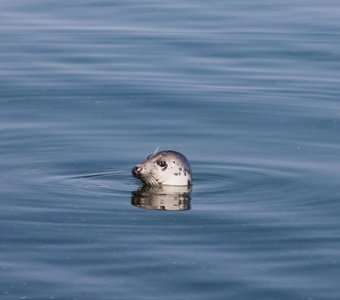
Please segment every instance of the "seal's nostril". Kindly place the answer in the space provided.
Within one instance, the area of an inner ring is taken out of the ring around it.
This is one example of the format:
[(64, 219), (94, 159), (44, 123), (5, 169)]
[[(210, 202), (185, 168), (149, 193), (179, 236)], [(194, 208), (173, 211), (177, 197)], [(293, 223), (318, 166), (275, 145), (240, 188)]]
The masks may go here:
[(133, 166), (132, 173), (134, 175), (138, 174), (141, 170), (141, 167), (138, 165), (137, 164), (134, 168)]

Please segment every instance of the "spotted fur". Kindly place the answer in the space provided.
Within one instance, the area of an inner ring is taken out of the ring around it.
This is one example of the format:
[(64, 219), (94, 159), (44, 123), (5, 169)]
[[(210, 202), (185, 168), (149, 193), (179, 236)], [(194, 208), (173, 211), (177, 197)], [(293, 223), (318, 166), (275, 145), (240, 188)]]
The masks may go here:
[(178, 152), (171, 150), (167, 150), (165, 151), (161, 151), (148, 156), (146, 160), (141, 163), (136, 165), (132, 170), (132, 174), (139, 179), (144, 183), (148, 185), (167, 185), (190, 186), (192, 185), (191, 171), (191, 167), (189, 162), (186, 157), (182, 154)]

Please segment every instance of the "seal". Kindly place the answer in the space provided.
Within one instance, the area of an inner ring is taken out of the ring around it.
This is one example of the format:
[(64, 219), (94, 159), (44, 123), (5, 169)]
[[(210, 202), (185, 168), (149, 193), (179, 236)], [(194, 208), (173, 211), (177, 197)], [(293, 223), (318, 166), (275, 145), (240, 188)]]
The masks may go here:
[(166, 150), (155, 153), (147, 157), (145, 161), (141, 163), (136, 165), (132, 170), (132, 174), (143, 182), (144, 184), (154, 186), (168, 185), (185, 186), (192, 186), (192, 180), (190, 163), (184, 155), (178, 152), (171, 150)]

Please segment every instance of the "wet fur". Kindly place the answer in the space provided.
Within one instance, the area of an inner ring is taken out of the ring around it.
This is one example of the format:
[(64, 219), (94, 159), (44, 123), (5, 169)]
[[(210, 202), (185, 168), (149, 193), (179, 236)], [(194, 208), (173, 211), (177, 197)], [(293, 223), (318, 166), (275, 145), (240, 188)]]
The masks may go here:
[(145, 161), (141, 163), (136, 165), (132, 170), (132, 174), (136, 177), (142, 181), (147, 185), (156, 186), (167, 185), (190, 186), (192, 185), (191, 170), (190, 163), (184, 155), (178, 152), (171, 150), (167, 150), (158, 152), (147, 157)]

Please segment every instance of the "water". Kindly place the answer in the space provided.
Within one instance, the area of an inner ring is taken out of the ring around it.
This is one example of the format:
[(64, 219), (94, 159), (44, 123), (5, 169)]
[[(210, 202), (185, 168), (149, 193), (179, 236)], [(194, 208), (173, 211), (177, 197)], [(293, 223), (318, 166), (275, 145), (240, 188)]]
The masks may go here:
[[(178, 299), (340, 299), (340, 249), (340, 154), (340, 4), (336, 1), (191, 1), (69, 1), (0, 1), (0, 162), (0, 235), (0, 299)], [(142, 160), (158, 146), (183, 152), (192, 163), (194, 185), (191, 192), (177, 202), (172, 194), (165, 200), (157, 194), (150, 200), (130, 171), (133, 165)]]

